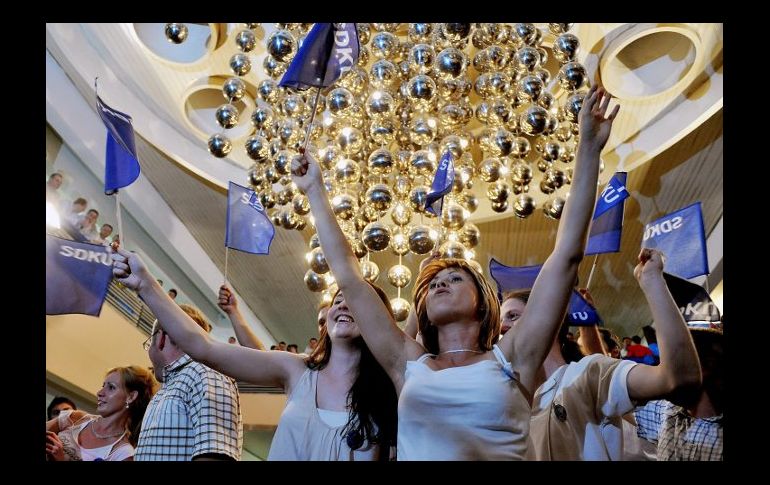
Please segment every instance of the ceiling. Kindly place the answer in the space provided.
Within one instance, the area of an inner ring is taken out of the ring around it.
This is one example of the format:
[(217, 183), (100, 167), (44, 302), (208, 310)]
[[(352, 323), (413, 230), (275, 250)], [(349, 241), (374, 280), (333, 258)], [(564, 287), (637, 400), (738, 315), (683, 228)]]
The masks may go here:
[[(600, 81), (617, 97), (621, 110), (602, 158), (606, 168), (599, 180), (604, 184), (617, 168), (629, 171), (628, 184), (632, 197), (627, 201), (621, 253), (600, 255), (590, 288), (605, 323), (621, 335), (636, 334), (651, 318), (632, 273), (645, 223), (694, 202), (701, 201), (707, 235), (721, 219), (723, 206), (722, 93), (722, 24), (575, 24), (571, 30), (581, 41), (580, 59), (592, 79)], [(206, 91), (218, 91), (231, 72), (227, 62), (238, 50), (232, 39), (245, 25), (241, 24), (190, 24), (190, 38), (178, 47), (165, 41), (162, 24), (47, 24), (47, 49), (89, 105), (93, 105), (93, 78), (99, 75), (100, 96), (109, 104), (133, 116), (142, 173), (220, 273), (225, 271), (224, 240), (227, 180), (245, 184), (247, 168), (252, 164), (241, 147), (247, 131), (232, 140), (234, 148), (227, 159), (216, 159), (205, 150), (208, 136), (219, 131), (213, 113), (222, 96), (209, 100)], [(302, 344), (315, 334), (315, 311), (320, 295), (307, 290), (302, 280), (307, 267), (304, 259), (312, 229), (300, 232), (278, 229), (268, 257), (229, 251), (228, 279), (251, 311), (276, 339)], [(552, 249), (558, 222), (545, 217), (539, 209), (526, 220), (490, 211), (487, 198), (480, 195), (480, 209), (472, 218), (483, 234), (475, 258), (483, 264), (492, 256), (511, 266), (542, 263)], [(252, 99), (244, 104), (241, 125), (254, 105), (257, 84), (268, 76), (261, 70), (265, 41), (275, 24), (263, 24), (255, 30), (258, 45), (252, 54), (252, 72), (244, 77)], [(386, 282), (385, 273), (398, 259), (386, 251), (372, 256), (382, 272), (378, 282), (392, 297), (397, 291)], [(135, 201), (138, 221), (151, 216), (154, 208), (145, 206), (138, 196)], [(585, 259), (580, 270), (581, 282), (586, 282), (594, 257)], [(174, 235), (160, 233), (158, 237), (171, 244)], [(415, 255), (408, 255), (404, 263), (416, 267)], [(202, 291), (215, 299), (215, 284)]]

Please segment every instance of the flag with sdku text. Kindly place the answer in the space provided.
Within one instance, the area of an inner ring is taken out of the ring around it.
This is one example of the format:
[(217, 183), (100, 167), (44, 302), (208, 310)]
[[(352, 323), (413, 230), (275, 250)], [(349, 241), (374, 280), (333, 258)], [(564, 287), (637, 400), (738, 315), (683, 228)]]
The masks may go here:
[(78, 242), (46, 234), (46, 315), (71, 314), (82, 314), (99, 316), (112, 276), (112, 261), (106, 246)]
[(309, 33), (288, 67), (286, 72), (279, 83), (280, 87), (291, 87), (297, 89), (306, 89), (310, 87), (328, 87), (344, 74), (355, 66), (358, 61), (360, 47), (356, 23), (316, 23)]
[(708, 265), (704, 226), (703, 222), (700, 201), (655, 220), (647, 224), (644, 229), (642, 248), (653, 248), (663, 253), (665, 258), (664, 268), (667, 273), (683, 278), (688, 279), (708, 273)]

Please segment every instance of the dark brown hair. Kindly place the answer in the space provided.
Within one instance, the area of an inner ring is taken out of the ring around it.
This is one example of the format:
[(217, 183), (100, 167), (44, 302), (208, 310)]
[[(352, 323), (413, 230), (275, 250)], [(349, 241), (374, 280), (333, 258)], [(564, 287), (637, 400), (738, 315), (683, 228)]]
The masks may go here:
[[(358, 374), (348, 393), (348, 399), (350, 406), (348, 421), (343, 431), (347, 438), (348, 445), (353, 449), (361, 447), (365, 441), (380, 444), (380, 460), (388, 460), (390, 447), (395, 445), (397, 428), (397, 398), (393, 384), (390, 378), (374, 357), (361, 336), (354, 340), (361, 353), (358, 369)], [(317, 346), (305, 360), (307, 366), (311, 369), (319, 371), (328, 364), (332, 348), (331, 338), (328, 336), (328, 324), (321, 328), (320, 337)], [(367, 282), (375, 291), (381, 299), (392, 317), (393, 314), (389, 299), (383, 290), (375, 285)], [(334, 293), (333, 301), (340, 291)]]

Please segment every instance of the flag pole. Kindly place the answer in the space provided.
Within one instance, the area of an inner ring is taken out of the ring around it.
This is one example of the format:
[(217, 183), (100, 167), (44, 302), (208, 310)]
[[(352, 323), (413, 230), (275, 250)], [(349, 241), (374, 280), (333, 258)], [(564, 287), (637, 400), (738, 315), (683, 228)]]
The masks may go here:
[(597, 265), (597, 261), (600, 254), (596, 254), (593, 263), (586, 285), (586, 290), (588, 290), (590, 286), (594, 272), (595, 269)]
[(227, 281), (228, 265), (228, 261), (229, 249), (226, 245), (225, 261), (224, 276), (224, 280), (223, 285), (226, 285)]
[(309, 141), (309, 137), (313, 122), (315, 117), (317, 104), (320, 96), (321, 87), (317, 87), (317, 90), (312, 109), (311, 117), (306, 130), (306, 134), (304, 146), (303, 151), (306, 152)]
[(126, 244), (127, 239), (123, 229), (121, 213), (120, 196), (120, 192), (117, 190), (115, 194), (116, 198), (116, 210), (117, 214), (118, 234), (120, 238), (120, 246), (125, 249), (127, 247)]
[[(116, 202), (116, 213), (118, 229), (118, 235), (121, 239), (120, 246), (125, 249), (127, 240), (126, 235), (123, 230), (122, 220), (120, 206), (120, 194), (119, 190), (115, 190)], [(98, 98), (98, 76), (96, 76), (94, 80), (94, 84), (95, 94)]]

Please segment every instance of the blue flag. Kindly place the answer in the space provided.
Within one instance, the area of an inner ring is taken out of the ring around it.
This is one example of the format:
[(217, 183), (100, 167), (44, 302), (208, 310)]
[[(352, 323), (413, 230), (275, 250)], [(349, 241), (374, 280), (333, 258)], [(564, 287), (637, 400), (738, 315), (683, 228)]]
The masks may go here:
[(708, 266), (705, 236), (700, 201), (649, 223), (645, 226), (642, 247), (657, 249), (665, 255), (665, 268), (668, 273), (683, 278), (688, 279), (708, 273)]
[(590, 255), (603, 253), (618, 252), (620, 248), (624, 210), (624, 201), (629, 195), (625, 187), (627, 174), (623, 172), (617, 172), (608, 183), (597, 202), (589, 234), (585, 254)]
[(279, 84), (283, 87), (291, 87), (297, 89), (306, 89), (310, 87), (327, 87), (331, 85), (347, 71), (353, 68), (357, 63), (360, 49), (358, 35), (355, 23), (316, 23), (307, 36), (301, 47), (293, 59)]
[[(532, 288), (543, 265), (516, 267), (506, 266), (492, 258), (489, 264), (489, 271), (491, 276), (498, 285), (498, 297), (502, 300), (502, 293), (506, 291)], [(581, 294), (573, 288), (569, 303), (566, 318), (569, 325), (577, 326), (598, 325), (602, 323), (600, 316), (594, 307), (586, 301)]]
[(594, 220), (611, 208), (623, 202), (630, 195), (626, 189), (625, 185), (627, 176), (627, 172), (616, 172), (610, 180), (604, 190), (603, 190), (597, 203), (593, 217)]
[(426, 210), (438, 216), (442, 214), (443, 198), (452, 188), (454, 180), (454, 174), (453, 157), (450, 151), (446, 151), (442, 156), (440, 163), (435, 175), (432, 183), (431, 192), (427, 194), (426, 201)]
[(108, 107), (97, 95), (97, 110), (107, 130), (105, 181), (105, 195), (113, 195), (118, 189), (131, 184), (138, 178), (140, 171), (136, 150), (131, 116)]
[(675, 302), (679, 308), (688, 326), (699, 328), (722, 328), (721, 317), (718, 307), (714, 304), (707, 292), (700, 286), (683, 279), (674, 276), (664, 272), (663, 274), (668, 288)]
[(82, 314), (99, 316), (112, 276), (112, 260), (105, 246), (78, 242), (46, 235), (46, 315), (71, 314)]
[(275, 229), (263, 206), (259, 201), (256, 193), (252, 190), (229, 181), (228, 204), (225, 246), (234, 249), (254, 254), (269, 254), (269, 249), (275, 233)]

